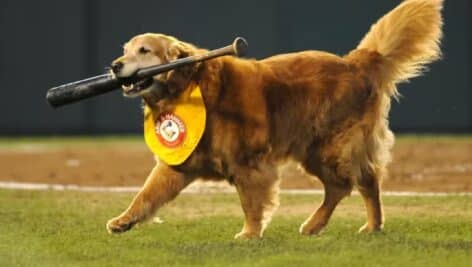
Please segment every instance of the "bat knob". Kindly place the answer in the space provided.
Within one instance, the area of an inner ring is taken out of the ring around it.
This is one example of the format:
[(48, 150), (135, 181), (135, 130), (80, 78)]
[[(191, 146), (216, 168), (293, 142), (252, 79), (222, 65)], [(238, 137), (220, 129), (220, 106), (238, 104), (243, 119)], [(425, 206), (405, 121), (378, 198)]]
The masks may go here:
[(241, 37), (237, 37), (234, 41), (232, 45), (235, 55), (239, 57), (243, 56), (247, 53), (248, 47), (248, 43), (245, 39)]

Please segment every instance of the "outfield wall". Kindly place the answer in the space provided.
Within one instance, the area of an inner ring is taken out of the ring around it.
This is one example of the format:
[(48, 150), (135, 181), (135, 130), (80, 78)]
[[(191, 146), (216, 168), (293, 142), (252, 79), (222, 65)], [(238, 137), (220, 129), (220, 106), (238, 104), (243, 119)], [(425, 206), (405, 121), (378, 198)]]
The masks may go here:
[[(121, 44), (135, 34), (145, 32), (164, 32), (204, 47), (215, 48), (226, 44), (237, 35), (245, 36), (250, 44), (250, 57), (262, 58), (278, 53), (310, 49), (327, 50), (343, 55), (357, 44), (373, 22), (400, 2), (367, 0), (361, 1), (344, 0), (324, 1), (301, 0), (295, 1), (270, 0), (250, 1), (170, 1), (120, 0), (46, 1), (2, 0), (0, 4), (0, 81), (2, 85), (0, 135), (65, 134), (137, 133), (141, 131), (142, 121), (138, 100), (123, 99), (119, 93), (114, 93), (55, 111), (48, 107), (44, 99), (46, 89), (52, 86), (95, 75), (100, 74), (113, 58), (121, 53)], [(391, 126), (398, 131), (431, 132), (472, 132), (472, 35), (471, 2), (466, 0), (446, 1), (445, 16), (444, 60), (433, 65), (428, 75), (401, 86), (400, 90), (404, 96), (399, 103), (394, 104), (391, 115)]]

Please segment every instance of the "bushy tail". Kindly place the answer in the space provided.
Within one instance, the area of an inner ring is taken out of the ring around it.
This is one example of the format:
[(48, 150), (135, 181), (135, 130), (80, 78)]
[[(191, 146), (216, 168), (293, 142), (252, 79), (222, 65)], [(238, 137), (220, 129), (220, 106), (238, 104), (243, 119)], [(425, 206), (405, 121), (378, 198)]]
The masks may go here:
[(442, 36), (442, 19), (441, 12), (443, 4), (443, 0), (406, 0), (372, 26), (369, 32), (360, 43), (357, 49), (362, 49), (379, 52), (383, 57), (380, 74), (380, 79), (382, 86), (390, 96), (397, 94), (395, 84), (419, 75), (424, 71), (425, 65), (437, 59), (441, 56), (440, 45), (440, 40)]

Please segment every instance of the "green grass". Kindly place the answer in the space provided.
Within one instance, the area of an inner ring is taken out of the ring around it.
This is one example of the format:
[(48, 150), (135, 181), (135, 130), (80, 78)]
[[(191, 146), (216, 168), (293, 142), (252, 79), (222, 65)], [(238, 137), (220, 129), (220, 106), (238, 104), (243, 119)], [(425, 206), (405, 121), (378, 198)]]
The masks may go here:
[(233, 194), (223, 195), (182, 195), (158, 214), (166, 221), (162, 224), (144, 224), (125, 234), (112, 236), (106, 233), (104, 225), (107, 220), (121, 212), (132, 198), (132, 194), (64, 192), (44, 192), (0, 190), (0, 266), (252, 266), (459, 266), (469, 266), (472, 261), (472, 197), (384, 197), (387, 221), (385, 232), (381, 234), (365, 235), (355, 233), (364, 220), (364, 214), (361, 198), (353, 196), (342, 203), (332, 219), (326, 231), (321, 236), (305, 237), (297, 233), (299, 225), (317, 204), (322, 196), (283, 196), (281, 207), (267, 230), (263, 240), (236, 241), (231, 238), (241, 229), (242, 217), (237, 197)]

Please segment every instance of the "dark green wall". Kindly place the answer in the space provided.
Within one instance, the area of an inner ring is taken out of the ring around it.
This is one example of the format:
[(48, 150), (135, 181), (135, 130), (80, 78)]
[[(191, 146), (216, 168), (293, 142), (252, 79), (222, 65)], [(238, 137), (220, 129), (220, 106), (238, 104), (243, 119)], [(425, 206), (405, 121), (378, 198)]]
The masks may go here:
[[(0, 135), (62, 134), (137, 133), (141, 131), (142, 120), (138, 100), (125, 99), (118, 93), (113, 93), (54, 111), (48, 107), (44, 99), (45, 92), (49, 87), (102, 73), (111, 60), (121, 53), (121, 45), (132, 36), (144, 32), (159, 32), (166, 33), (207, 48), (215, 48), (226, 44), (238, 35), (246, 37), (250, 44), (250, 57), (262, 58), (278, 53), (310, 49), (325, 50), (344, 55), (357, 44), (373, 22), (400, 2), (371, 0), (355, 1), (347, 0), (315, 1), (311, 0), (277, 1), (262, 0), (256, 1), (172, 1), (116, 0), (52, 1), (1, 0), (0, 5), (0, 81), (2, 93), (0, 99)], [(472, 42), (471, 3), (467, 0), (446, 1), (445, 15), (444, 59), (432, 65), (431, 70), (425, 77), (415, 79), (409, 84), (400, 85), (400, 90), (404, 97), (392, 106), (391, 125), (395, 131), (434, 132), (472, 132), (472, 83), (470, 75), (472, 70)]]

